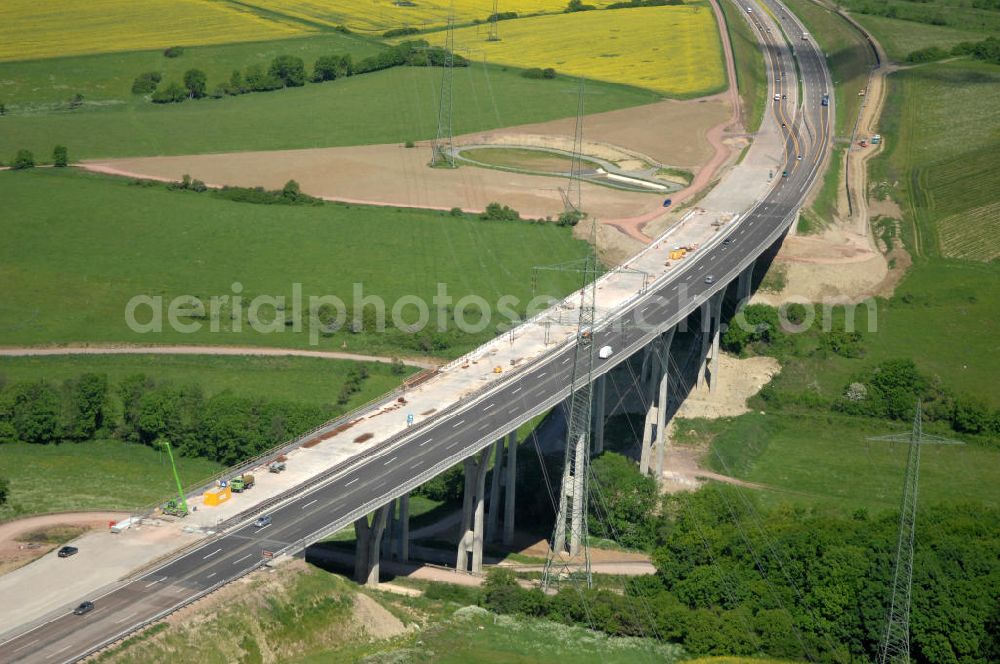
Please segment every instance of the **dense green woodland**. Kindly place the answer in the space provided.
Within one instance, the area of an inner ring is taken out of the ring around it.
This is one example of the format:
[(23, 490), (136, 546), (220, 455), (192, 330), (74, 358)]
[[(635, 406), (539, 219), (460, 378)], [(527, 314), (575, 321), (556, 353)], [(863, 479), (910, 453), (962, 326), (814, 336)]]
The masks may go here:
[[(258, 454), (327, 420), (332, 416), (331, 407), (234, 395), (226, 390), (207, 398), (197, 383), (180, 384), (156, 380), (143, 374), (126, 377), (116, 385), (110, 385), (105, 374), (87, 373), (58, 384), (44, 381), (16, 382), (0, 388), (0, 443), (17, 441), (42, 444), (72, 441), (83, 443), (96, 437), (111, 437), (158, 447), (164, 439), (183, 455), (203, 457), (229, 465)], [(346, 404), (368, 376), (366, 367), (361, 364), (347, 377), (337, 403)], [(112, 396), (121, 408), (111, 407)]]
[[(630, 580), (623, 595), (606, 589), (586, 590), (568, 583), (553, 597), (517, 586), (512, 573), (501, 568), (490, 572), (481, 597), (484, 606), (498, 612), (542, 616), (558, 621), (587, 625), (614, 635), (644, 635), (681, 643), (691, 655), (760, 655), (823, 662), (875, 661), (887, 612), (898, 524), (894, 513), (874, 518), (863, 510), (848, 516), (794, 508), (761, 510), (745, 490), (715, 486), (700, 491), (666, 498), (656, 522), (655, 576)], [(914, 565), (911, 652), (915, 662), (991, 662), (1000, 656), (1000, 512), (975, 506), (940, 506), (921, 509)]]

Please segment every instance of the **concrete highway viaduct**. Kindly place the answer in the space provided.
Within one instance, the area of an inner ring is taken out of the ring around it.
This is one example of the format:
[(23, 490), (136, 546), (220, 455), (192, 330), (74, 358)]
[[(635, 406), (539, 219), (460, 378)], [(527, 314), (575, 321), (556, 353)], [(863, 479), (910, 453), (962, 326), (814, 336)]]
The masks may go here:
[[(308, 545), (353, 524), (358, 539), (354, 570), (359, 582), (377, 583), (380, 558), (390, 555), (405, 560), (408, 555), (408, 495), (412, 490), (456, 464), (465, 464), (465, 490), (456, 568), (481, 572), (484, 543), (492, 538), (510, 543), (514, 530), (517, 427), (565, 401), (587, 378), (572, 386), (580, 293), (573, 294), (551, 309), (445, 367), (429, 378), (315, 430), (280, 451), (290, 452), (313, 441), (352, 451), (328, 468), (219, 523), (210, 537), (95, 597), (95, 611), (78, 617), (62, 609), (0, 642), (0, 662), (58, 662), (79, 660), (264, 564), (263, 549), (280, 556), (301, 553)], [(716, 384), (725, 297), (736, 309), (750, 297), (754, 264), (774, 250), (797, 218), (798, 210), (827, 160), (834, 106), (820, 103), (833, 90), (823, 53), (794, 16), (776, 0), (748, 3), (736, 5), (760, 40), (769, 76), (768, 102), (764, 122), (747, 154), (709, 195), (649, 247), (598, 280), (595, 324), (589, 329), (595, 348), (611, 346), (612, 355), (594, 360), (593, 450), (602, 450), (605, 417), (617, 396), (608, 393), (607, 376), (616, 370), (635, 377), (636, 395), (646, 409), (641, 469), (660, 477), (670, 403), (684, 396), (672, 367), (687, 366), (697, 383)], [(666, 259), (672, 247), (679, 244), (698, 247), (680, 262)], [(691, 329), (682, 360), (677, 360), (678, 330)], [(355, 445), (367, 427), (382, 426), (368, 446)], [(272, 518), (270, 526), (254, 528), (251, 521), (264, 512)], [(421, 415), (411, 423), (403, 421), (402, 404)], [(491, 456), (494, 478), (485, 494)], [(228, 474), (261, 464), (260, 458)]]

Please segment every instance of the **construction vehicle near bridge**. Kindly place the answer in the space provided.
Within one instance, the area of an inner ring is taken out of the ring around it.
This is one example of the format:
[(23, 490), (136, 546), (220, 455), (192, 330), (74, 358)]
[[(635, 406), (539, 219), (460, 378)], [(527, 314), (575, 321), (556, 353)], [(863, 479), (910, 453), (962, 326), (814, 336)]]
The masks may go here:
[(240, 493), (246, 489), (249, 489), (253, 487), (255, 483), (255, 477), (251, 474), (244, 474), (229, 481), (229, 486), (233, 492)]

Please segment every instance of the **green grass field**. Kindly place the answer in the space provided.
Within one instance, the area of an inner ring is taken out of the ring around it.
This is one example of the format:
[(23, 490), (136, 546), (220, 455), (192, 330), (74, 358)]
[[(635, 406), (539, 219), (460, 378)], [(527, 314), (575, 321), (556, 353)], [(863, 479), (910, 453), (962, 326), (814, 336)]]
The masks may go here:
[(858, 360), (835, 356), (791, 359), (784, 364), (781, 374), (775, 378), (776, 387), (792, 391), (815, 390), (830, 401), (840, 395), (852, 376), (867, 367), (887, 359), (912, 358), (922, 372), (939, 378), (943, 385), (958, 392), (981, 397), (995, 408), (1000, 408), (1000, 396), (994, 388), (1000, 366), (1000, 266), (962, 261), (939, 260), (918, 262), (897, 287), (895, 298), (878, 301), (876, 332), (867, 332), (868, 313), (862, 306), (857, 309), (856, 327), (862, 334), (866, 355)]
[(890, 89), (882, 121), (883, 133), (886, 137), (885, 154), (872, 161), (871, 174), (873, 182), (889, 191), (900, 201), (909, 226), (909, 246), (919, 255), (991, 260), (1000, 254), (1000, 215), (996, 208), (996, 194), (1000, 176), (1000, 118), (994, 110), (1000, 101), (1000, 67), (966, 60), (919, 66), (890, 75)]
[[(109, 102), (72, 111), (60, 110), (24, 114), (14, 113), (0, 118), (0, 160), (10, 161), (19, 148), (31, 149), (39, 160), (49, 160), (54, 144), (67, 145), (71, 160), (97, 158), (322, 147), (413, 141), (434, 138), (437, 127), (438, 90), (442, 75), (440, 68), (401, 67), (300, 88), (164, 105)], [(519, 72), (480, 64), (454, 70), (454, 132), (459, 134), (576, 115), (578, 83), (573, 79), (533, 80), (522, 77)], [(587, 85), (586, 104), (589, 114), (658, 101), (661, 97), (653, 92), (613, 84), (593, 82)]]
[[(10, 488), (7, 503), (0, 507), (0, 521), (27, 515), (58, 511), (83, 510), (128, 510), (150, 504), (176, 490), (169, 462), (165, 454), (146, 446), (113, 440), (95, 440), (55, 445), (38, 445), (23, 443), (0, 444), (0, 475), (10, 481)], [(222, 469), (221, 465), (203, 458), (175, 458), (182, 481), (186, 486), (212, 475)]]
[(649, 663), (668, 664), (680, 660), (683, 652), (679, 645), (661, 644), (652, 639), (611, 638), (585, 629), (542, 620), (477, 612), (460, 618), (455, 617), (437, 622), (407, 638), (388, 644), (349, 647), (324, 652), (294, 660), (295, 664), (317, 664), (335, 661), (358, 661), (362, 655), (370, 655), (363, 661), (392, 662), (431, 662), (435, 664), (528, 664), (560, 658), (570, 659), (577, 664), (630, 664)]
[(949, 49), (962, 41), (979, 41), (989, 36), (990, 32), (973, 29), (968, 29), (960, 27), (932, 25), (910, 21), (853, 13), (853, 17), (876, 37), (890, 59), (902, 63), (908, 54), (915, 50), (933, 46)]
[[(142, 373), (159, 381), (170, 381), (176, 384), (196, 383), (200, 385), (206, 397), (227, 390), (236, 395), (319, 405), (335, 404), (346, 375), (357, 364), (349, 361), (294, 357), (244, 357), (161, 355), (90, 355), (86, 356), (0, 357), (0, 377), (8, 382), (44, 380), (56, 383), (87, 372), (107, 374), (111, 384), (116, 385), (126, 376)], [(389, 365), (366, 362), (369, 372), (360, 392), (354, 395), (351, 404), (359, 404), (392, 390), (406, 376), (393, 374)], [(407, 367), (407, 374), (414, 372), (415, 368)]]
[(835, 133), (838, 138), (850, 138), (858, 113), (862, 98), (857, 96), (859, 91), (866, 87), (869, 71), (875, 59), (870, 48), (857, 30), (844, 19), (833, 12), (809, 0), (788, 0), (787, 6), (800, 18), (826, 54), (834, 85), (836, 110)]
[(764, 60), (757, 40), (748, 24), (730, 3), (725, 1), (718, 3), (724, 13), (735, 60), (737, 85), (742, 103), (741, 111), (745, 129), (750, 132), (756, 131), (760, 124), (763, 116), (767, 84)]
[[(752, 414), (718, 420), (685, 420), (678, 430), (685, 432), (683, 440), (712, 440), (712, 449), (705, 462), (716, 471), (767, 486), (769, 490), (755, 491), (768, 505), (788, 503), (829, 508), (849, 513), (863, 507), (874, 513), (898, 510), (906, 459), (906, 446), (867, 441), (865, 437), (908, 431), (907, 423), (894, 423), (830, 414)], [(973, 445), (960, 446), (929, 446), (921, 452), (920, 503), (926, 506), (942, 502), (983, 504), (993, 507), (1000, 505), (1000, 483), (996, 482), (1000, 451)]]
[[(353, 320), (354, 283), (365, 293), (383, 298), (389, 321), (393, 304), (403, 295), (417, 295), (430, 304), (441, 282), (455, 301), (473, 293), (486, 299), (496, 315), (480, 334), (464, 334), (450, 326), (447, 348), (437, 348), (438, 354), (455, 355), (492, 337), (502, 317), (497, 314), (499, 297), (510, 294), (518, 298), (522, 309), (532, 297), (531, 267), (579, 258), (591, 251), (586, 243), (572, 238), (570, 230), (550, 224), (491, 222), (434, 212), (329, 205), (317, 208), (256, 205), (219, 200), (211, 195), (132, 186), (125, 180), (51, 169), (0, 173), (0, 199), (6, 203), (0, 227), (6, 239), (0, 247), (0, 280), (6, 285), (0, 300), (0, 344), (14, 345), (81, 342), (196, 343), (309, 347), (309, 324), (298, 334), (289, 327), (270, 333), (254, 333), (246, 322), (250, 303), (256, 295), (287, 296), (285, 317), (293, 318), (292, 285), (300, 282), (306, 311), (309, 296), (335, 295), (344, 301)], [(208, 303), (213, 296), (234, 295), (233, 283), (242, 284), (241, 331), (236, 331), (231, 303), (220, 309), (214, 334), (207, 319), (198, 333), (186, 334), (173, 330), (164, 314), (163, 333), (137, 334), (125, 324), (125, 306), (136, 295), (164, 296), (164, 309), (175, 295), (191, 294)], [(351, 333), (345, 329), (317, 340), (321, 349), (413, 355), (420, 349), (416, 336), (388, 325), (389, 333)], [(546, 271), (534, 294), (570, 292), (576, 286), (576, 276)], [(412, 305), (401, 311), (405, 323), (417, 320)], [(275, 321), (273, 307), (264, 307), (260, 320)], [(477, 323), (479, 309), (471, 306), (466, 320)], [(436, 311), (430, 327), (437, 331)]]
[(378, 42), (354, 35), (328, 32), (320, 35), (299, 37), (277, 40), (185, 48), (180, 58), (166, 58), (160, 50), (138, 51), (0, 63), (0, 100), (6, 104), (9, 113), (15, 115), (51, 111), (53, 105), (65, 104), (76, 92), (82, 94), (86, 104), (105, 105), (112, 104), (139, 107), (152, 105), (146, 97), (130, 93), (133, 80), (143, 72), (159, 72), (162, 76), (161, 85), (174, 81), (182, 82), (184, 72), (194, 67), (206, 72), (209, 92), (218, 84), (228, 81), (233, 70), (245, 71), (248, 66), (258, 64), (266, 69), (274, 58), (280, 55), (293, 55), (303, 59), (309, 75), (317, 56), (349, 54), (356, 60), (376, 54), (385, 48)]

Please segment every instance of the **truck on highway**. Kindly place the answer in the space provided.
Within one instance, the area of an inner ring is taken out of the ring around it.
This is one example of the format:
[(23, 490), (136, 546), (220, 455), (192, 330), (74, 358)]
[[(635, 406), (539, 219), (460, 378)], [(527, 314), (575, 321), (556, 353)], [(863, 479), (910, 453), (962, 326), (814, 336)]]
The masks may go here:
[(250, 489), (254, 486), (255, 480), (254, 476), (251, 474), (244, 474), (229, 481), (229, 486), (233, 492), (239, 493), (246, 489)]
[(599, 349), (598, 353), (599, 359), (607, 359), (611, 357), (613, 353), (613, 348), (609, 345), (605, 345)]

